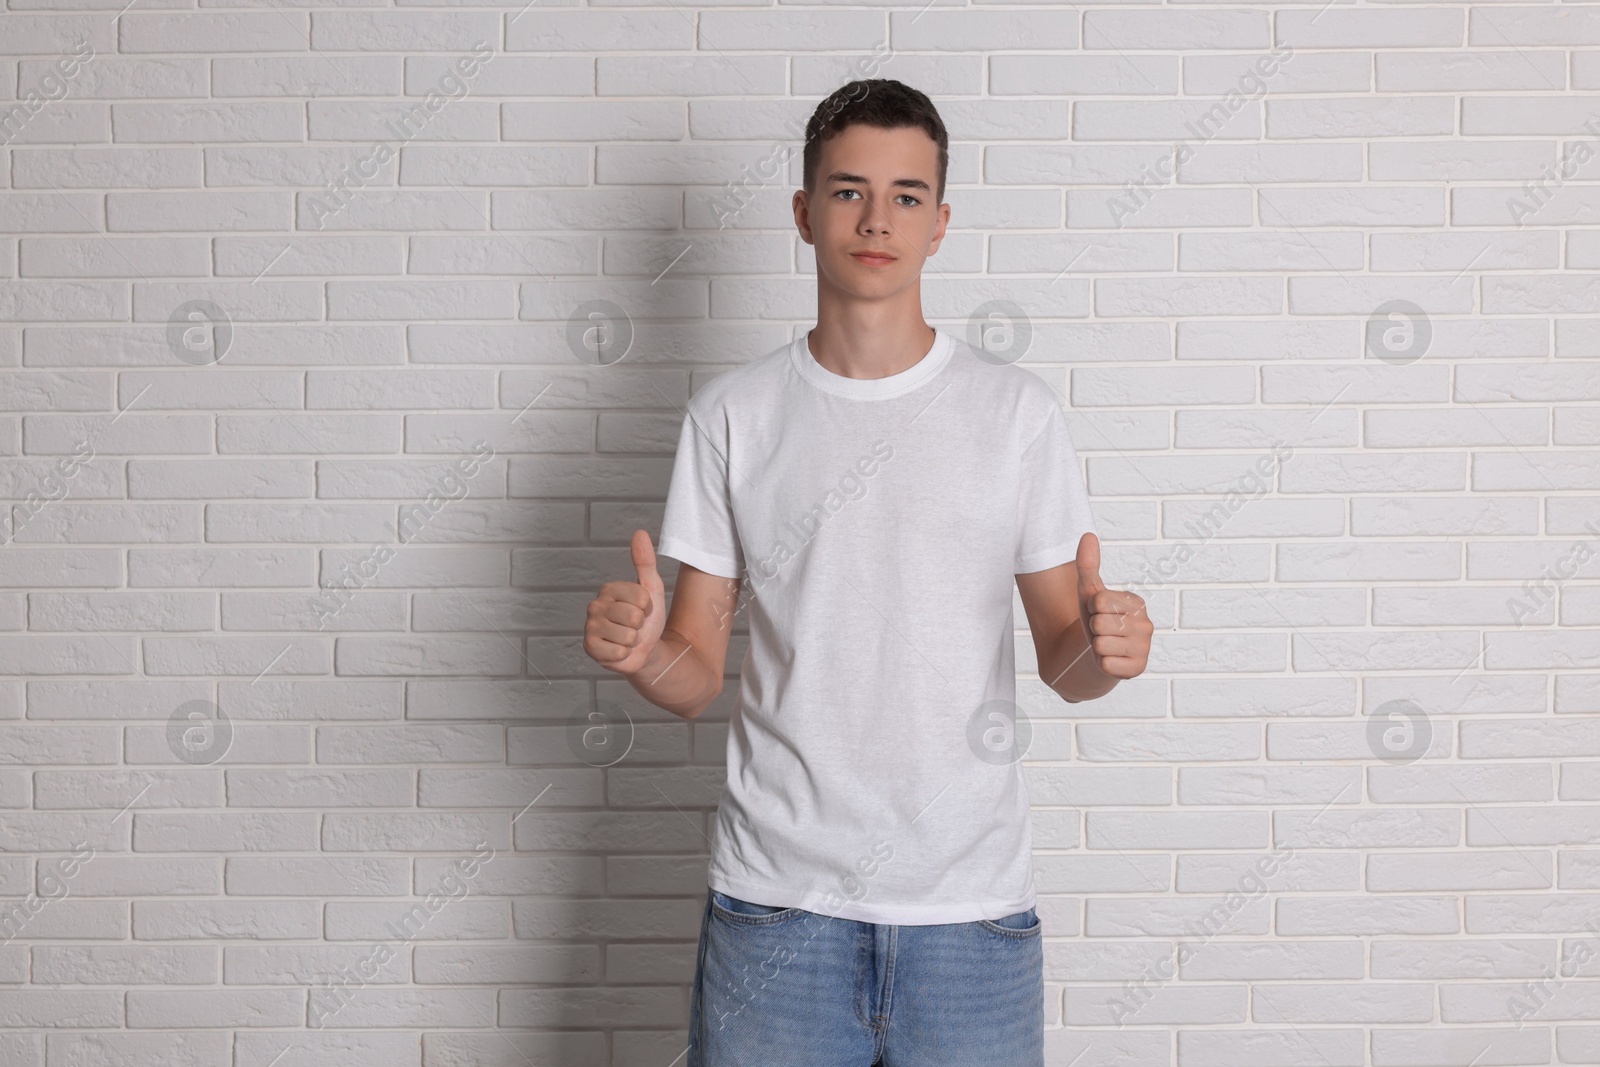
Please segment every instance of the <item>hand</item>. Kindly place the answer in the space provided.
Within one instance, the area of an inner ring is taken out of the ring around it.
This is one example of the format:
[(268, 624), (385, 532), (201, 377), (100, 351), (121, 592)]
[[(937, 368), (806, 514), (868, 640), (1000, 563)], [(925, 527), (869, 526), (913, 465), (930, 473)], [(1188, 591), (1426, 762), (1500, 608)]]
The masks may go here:
[(641, 669), (660, 640), (666, 619), (666, 601), (663, 582), (657, 570), (655, 551), (648, 533), (641, 529), (634, 532), (631, 542), (632, 559), (637, 571), (637, 581), (618, 580), (604, 583), (588, 607), (583, 644), (584, 651), (602, 667), (623, 675), (631, 675)]
[(1091, 648), (1102, 673), (1118, 679), (1133, 678), (1142, 673), (1147, 665), (1153, 625), (1147, 614), (1145, 601), (1135, 593), (1107, 589), (1099, 574), (1099, 544), (1096, 534), (1086, 532), (1080, 541), (1075, 562), (1080, 615)]

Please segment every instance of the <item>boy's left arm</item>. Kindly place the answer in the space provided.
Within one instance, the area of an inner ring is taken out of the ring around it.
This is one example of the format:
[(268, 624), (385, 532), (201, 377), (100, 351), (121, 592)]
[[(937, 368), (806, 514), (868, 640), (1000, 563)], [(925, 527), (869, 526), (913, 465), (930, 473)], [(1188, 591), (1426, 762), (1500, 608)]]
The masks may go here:
[(1108, 589), (1099, 576), (1099, 547), (1097, 535), (1086, 532), (1080, 542), (1075, 560), (1043, 571), (1014, 575), (1034, 639), (1040, 679), (1070, 703), (1101, 697), (1123, 679), (1139, 676), (1147, 665), (1153, 628), (1143, 599), (1135, 593)]

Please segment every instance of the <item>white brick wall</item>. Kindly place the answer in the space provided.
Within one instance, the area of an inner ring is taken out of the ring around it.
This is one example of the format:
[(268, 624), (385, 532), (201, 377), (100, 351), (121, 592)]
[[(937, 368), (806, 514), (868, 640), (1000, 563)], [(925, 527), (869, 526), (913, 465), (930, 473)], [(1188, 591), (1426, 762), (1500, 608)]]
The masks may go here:
[[(953, 231), (924, 278), (927, 317), (957, 330), (990, 299), (1020, 306), (1037, 331), (1026, 363), (1062, 392), (1105, 538), (1107, 580), (1144, 593), (1159, 627), (1149, 672), (1100, 701), (1066, 706), (1028, 677), (1018, 690), (1036, 725), (1031, 758), (1051, 1067), (1600, 1063), (1600, 193), (1600, 6), (1028, 6), (1008, 8), (472, 6), (187, 7), (186, 0), (13, 0), (0, 14), (0, 491), (13, 505), (0, 567), (0, 1059), (6, 1067), (521, 1067), (666, 1067), (680, 1055), (732, 684), (704, 720), (685, 726), (588, 661), (578, 645), (583, 606), (602, 580), (627, 576), (630, 530), (657, 530), (683, 403), (711, 376), (787, 340), (815, 313), (810, 255), (789, 220), (802, 123), (823, 94), (860, 74), (901, 78), (934, 96), (950, 126)], [(624, 364), (589, 366), (568, 349), (568, 322), (592, 299), (623, 307), (636, 334)], [(569, 750), (568, 717), (596, 698), (631, 710), (628, 758), (598, 769)], [(1425, 348), (1372, 316), (1394, 299), (1417, 306)], [(204, 318), (171, 320), (199, 300), (227, 313), (226, 352)], [(1161, 169), (1178, 140), (1190, 144), (1173, 183)]]

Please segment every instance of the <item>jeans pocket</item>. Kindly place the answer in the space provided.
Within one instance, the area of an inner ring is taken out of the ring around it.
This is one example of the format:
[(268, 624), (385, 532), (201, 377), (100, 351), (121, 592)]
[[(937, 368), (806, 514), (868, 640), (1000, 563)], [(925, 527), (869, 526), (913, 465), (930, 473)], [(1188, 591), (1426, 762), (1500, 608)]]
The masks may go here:
[(988, 931), (1014, 939), (1023, 939), (1041, 936), (1042, 923), (1033, 907), (1024, 911), (993, 920), (986, 919), (978, 920), (978, 924)]
[(710, 892), (713, 914), (725, 921), (740, 925), (765, 925), (791, 918), (801, 910), (795, 907), (783, 907), (759, 904), (742, 900), (712, 889)]

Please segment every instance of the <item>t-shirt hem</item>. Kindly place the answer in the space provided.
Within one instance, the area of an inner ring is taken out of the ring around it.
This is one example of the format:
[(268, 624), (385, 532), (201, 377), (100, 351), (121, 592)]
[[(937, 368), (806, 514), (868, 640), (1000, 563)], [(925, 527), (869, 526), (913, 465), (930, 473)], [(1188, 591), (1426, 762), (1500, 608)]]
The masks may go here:
[(1019, 574), (1036, 572), (1075, 560), (1081, 535), (1079, 539), (1064, 543), (1020, 557), (1016, 559), (1014, 573)]
[(658, 553), (686, 563), (702, 571), (724, 578), (734, 579), (741, 577), (741, 569), (736, 561), (703, 551), (693, 546), (684, 543), (675, 537), (663, 536), (656, 546)]
[(1031, 895), (1022, 902), (994, 901), (930, 904), (872, 904), (864, 902), (847, 902), (830, 907), (829, 894), (810, 892), (800, 893), (732, 882), (713, 875), (708, 880), (709, 888), (748, 902), (774, 907), (797, 908), (830, 917), (884, 925), (935, 925), (998, 919), (1037, 907), (1037, 898)]

